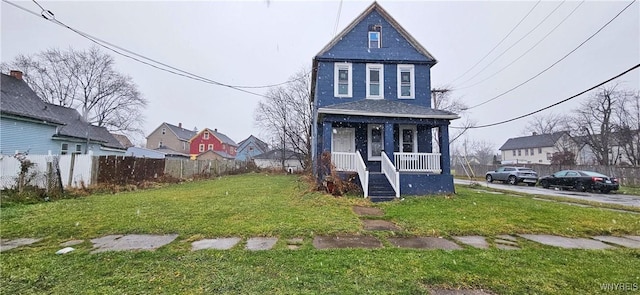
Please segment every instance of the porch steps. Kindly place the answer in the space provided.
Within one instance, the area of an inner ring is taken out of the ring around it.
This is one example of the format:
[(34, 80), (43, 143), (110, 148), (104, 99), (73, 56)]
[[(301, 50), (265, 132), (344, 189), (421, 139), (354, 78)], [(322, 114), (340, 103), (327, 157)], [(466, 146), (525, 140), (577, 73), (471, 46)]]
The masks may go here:
[(369, 199), (373, 202), (378, 202), (391, 201), (395, 199), (395, 192), (386, 177), (383, 173), (370, 172), (369, 177), (369, 185), (368, 189), (369, 195)]

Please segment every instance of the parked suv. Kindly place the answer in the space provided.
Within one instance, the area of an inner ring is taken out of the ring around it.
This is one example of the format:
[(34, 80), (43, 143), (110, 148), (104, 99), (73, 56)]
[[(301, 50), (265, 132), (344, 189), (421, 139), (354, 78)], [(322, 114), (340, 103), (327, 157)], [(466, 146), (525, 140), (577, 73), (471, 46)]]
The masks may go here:
[(501, 167), (494, 171), (487, 172), (485, 177), (488, 182), (492, 182), (496, 180), (511, 184), (512, 185), (516, 185), (519, 183), (525, 183), (530, 186), (535, 186), (537, 182), (538, 178), (537, 172), (536, 172), (530, 168), (522, 167), (504, 166), (506, 167)]

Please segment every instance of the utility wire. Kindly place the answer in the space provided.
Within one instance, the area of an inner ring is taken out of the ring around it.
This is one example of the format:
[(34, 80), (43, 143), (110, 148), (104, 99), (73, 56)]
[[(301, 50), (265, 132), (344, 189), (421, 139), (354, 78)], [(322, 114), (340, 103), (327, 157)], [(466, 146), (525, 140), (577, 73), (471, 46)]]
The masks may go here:
[(562, 1), (536, 25), (524, 35), (503, 51), (486, 65), (481, 69), (474, 75), (461, 83), (463, 85), (468, 82), (472, 80), (480, 74), (495, 62), (507, 52), (524, 39), (528, 36), (539, 27), (565, 3), (565, 1)]
[(618, 78), (623, 76), (632, 71), (640, 67), (640, 64), (636, 64), (636, 65), (625, 71), (615, 76), (572, 96), (535, 111), (517, 117), (502, 121), (494, 123), (476, 126), (463, 127), (451, 126), (451, 128), (458, 129), (478, 129), (483, 128), (490, 127), (503, 124), (524, 118), (535, 114), (554, 107), (571, 100), (597, 88)]
[(509, 93), (518, 88), (526, 84), (544, 73), (565, 59), (577, 50), (594, 37), (612, 22), (634, 3), (638, 0), (634, 0), (631, 2), (617, 14), (594, 33), (584, 41), (575, 48), (558, 60), (543, 70), (532, 77), (517, 85), (506, 91), (483, 102), (467, 108), (463, 110), (469, 110), (481, 106), (490, 102)]
[(504, 38), (500, 41), (484, 56), (476, 63), (470, 68), (461, 75), (456, 78), (447, 84), (451, 84), (464, 76), (473, 69), (492, 53), (495, 49), (505, 41), (515, 30), (532, 12), (536, 7), (540, 4), (541, 0), (539, 0), (529, 11), (511, 30)]
[[(6, 0), (1, 0), (4, 2), (31, 14), (41, 17), (53, 23), (68, 29), (81, 36), (100, 46), (117, 54), (152, 67), (164, 71), (187, 78), (207, 83), (225, 87), (260, 96), (262, 95), (248, 91), (243, 91), (242, 88), (252, 89), (259, 88), (268, 88), (282, 85), (294, 82), (306, 78), (308, 73), (303, 76), (303, 77), (275, 84), (256, 86), (232, 85), (220, 82), (197, 75), (147, 57), (91, 35), (82, 31), (75, 29), (61, 21), (57, 20), (52, 12), (43, 8), (37, 1), (33, 0), (34, 3), (42, 9), (42, 13), (39, 15), (35, 12), (13, 3)], [(112, 48), (112, 47), (128, 53), (126, 54)], [(155, 64), (161, 65), (167, 68), (163, 68)], [(140, 58), (133, 57), (135, 56)], [(145, 60), (150, 62), (143, 61)]]
[(344, 1), (340, 0), (339, 7), (338, 6), (337, 16), (335, 22), (333, 35), (335, 38), (335, 36), (337, 33), (337, 31), (341, 14), (342, 4), (343, 6), (343, 2)]
[(467, 86), (459, 87), (452, 90), (458, 90), (467, 89), (473, 87), (482, 83), (488, 80), (509, 67), (522, 58), (534, 49), (561, 25), (583, 4), (586, 2), (583, 0), (559, 23), (550, 31), (536, 43), (534, 45), (513, 61), (484, 79), (479, 81), (474, 84)]

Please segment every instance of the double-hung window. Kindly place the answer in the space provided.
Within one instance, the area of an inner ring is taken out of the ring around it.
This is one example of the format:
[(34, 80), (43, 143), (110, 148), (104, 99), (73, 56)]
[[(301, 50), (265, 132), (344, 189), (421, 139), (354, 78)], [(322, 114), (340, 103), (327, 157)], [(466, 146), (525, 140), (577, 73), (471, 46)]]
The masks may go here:
[(205, 150), (205, 144), (199, 144), (199, 152), (204, 152)]
[(206, 141), (207, 140), (209, 139), (209, 132), (204, 132), (203, 137)]
[(82, 145), (80, 144), (76, 144), (75, 147), (75, 152), (73, 153), (80, 154), (82, 153)]
[(69, 147), (68, 143), (62, 143), (61, 146), (61, 150), (60, 154), (63, 155), (69, 154), (68, 153)]
[(214, 145), (212, 144), (208, 144), (207, 150), (208, 149), (209, 150), (213, 150)]
[(378, 99), (384, 99), (384, 66), (381, 64), (366, 64), (366, 84), (367, 82), (366, 94), (367, 98)]
[(414, 65), (398, 65), (397, 70), (397, 75), (398, 77), (397, 82), (398, 94), (398, 98), (415, 99), (415, 82)]
[(369, 48), (380, 48), (380, 32), (378, 31), (370, 31), (368, 32)]
[(334, 72), (334, 97), (352, 97), (352, 63), (335, 63)]

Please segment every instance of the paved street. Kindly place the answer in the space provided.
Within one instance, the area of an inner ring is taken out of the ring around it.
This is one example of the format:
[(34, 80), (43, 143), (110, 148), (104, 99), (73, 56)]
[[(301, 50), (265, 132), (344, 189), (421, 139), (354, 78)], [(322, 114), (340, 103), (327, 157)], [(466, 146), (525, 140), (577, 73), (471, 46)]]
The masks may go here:
[[(545, 189), (541, 187), (530, 187), (522, 185), (515, 186), (501, 183), (500, 182), (488, 183), (484, 181), (474, 181), (485, 187), (493, 188), (497, 189), (514, 191), (523, 193), (539, 195), (557, 196), (596, 202), (621, 205), (627, 206), (640, 207), (640, 196), (618, 194), (614, 193), (607, 194), (583, 192), (578, 192), (569, 190), (549, 189)], [(454, 179), (454, 184), (470, 185), (472, 181), (460, 179)]]

